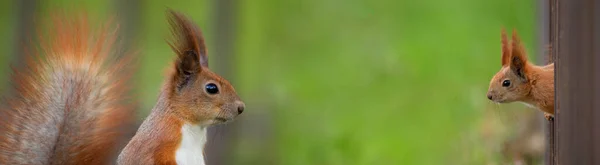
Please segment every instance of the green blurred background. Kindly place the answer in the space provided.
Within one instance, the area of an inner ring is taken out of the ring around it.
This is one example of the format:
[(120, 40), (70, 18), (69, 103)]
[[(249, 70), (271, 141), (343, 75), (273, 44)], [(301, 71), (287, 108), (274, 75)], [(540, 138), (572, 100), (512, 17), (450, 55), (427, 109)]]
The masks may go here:
[(136, 91), (141, 100), (140, 121), (154, 105), (166, 68), (174, 55), (165, 41), (170, 35), (165, 15), (167, 7), (189, 15), (202, 28), (207, 38), (211, 67), (231, 81), (247, 106), (247, 110), (234, 122), (220, 128), (211, 138), (222, 140), (214, 145), (221, 149), (213, 159), (225, 164), (283, 164), (287, 165), (326, 164), (338, 165), (361, 164), (502, 164), (510, 162), (510, 154), (505, 154), (505, 143), (517, 137), (525, 122), (538, 113), (519, 104), (498, 105), (490, 103), (485, 96), (490, 78), (500, 69), (500, 28), (518, 29), (531, 55), (536, 54), (537, 2), (532, 0), (421, 0), (417, 1), (405, 0), (240, 0), (230, 3), (214, 0), (178, 1), (173, 0), (91, 1), (62, 0), (0, 1), (0, 37), (1, 84), (5, 85), (10, 63), (19, 60), (20, 43), (32, 27), (26, 22), (32, 17), (46, 18), (47, 12), (59, 8), (71, 10), (84, 8), (95, 20), (102, 20), (115, 15), (122, 25), (124, 43), (129, 47), (139, 49), (141, 66), (136, 79)]

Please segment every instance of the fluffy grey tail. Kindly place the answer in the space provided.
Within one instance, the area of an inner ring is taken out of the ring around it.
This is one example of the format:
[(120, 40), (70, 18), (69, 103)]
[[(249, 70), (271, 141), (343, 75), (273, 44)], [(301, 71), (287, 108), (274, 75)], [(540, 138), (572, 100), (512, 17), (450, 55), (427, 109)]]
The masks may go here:
[(128, 58), (114, 58), (115, 54), (120, 53), (114, 50), (115, 31), (108, 28), (101, 28), (96, 31), (90, 28), (85, 16), (67, 18), (66, 14), (60, 17), (54, 17), (47, 29), (43, 29), (38, 43), (26, 49), (31, 53), (27, 57), (23, 69), (13, 69), (11, 85), (15, 92), (12, 96), (4, 97), (2, 106), (0, 110), (0, 164), (112, 164), (122, 146), (121, 140), (127, 139), (128, 133), (133, 123), (134, 107), (132, 103), (128, 101), (128, 86), (132, 71), (129, 64)]

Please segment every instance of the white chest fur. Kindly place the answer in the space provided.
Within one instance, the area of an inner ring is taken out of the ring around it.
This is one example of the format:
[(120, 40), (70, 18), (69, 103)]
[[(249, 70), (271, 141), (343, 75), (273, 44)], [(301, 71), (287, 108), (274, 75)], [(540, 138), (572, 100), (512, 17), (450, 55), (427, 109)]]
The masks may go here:
[(205, 165), (203, 152), (204, 146), (207, 140), (206, 132), (206, 128), (201, 126), (188, 124), (184, 124), (181, 130), (182, 132), (182, 140), (180, 145), (176, 152), (176, 161), (178, 165)]

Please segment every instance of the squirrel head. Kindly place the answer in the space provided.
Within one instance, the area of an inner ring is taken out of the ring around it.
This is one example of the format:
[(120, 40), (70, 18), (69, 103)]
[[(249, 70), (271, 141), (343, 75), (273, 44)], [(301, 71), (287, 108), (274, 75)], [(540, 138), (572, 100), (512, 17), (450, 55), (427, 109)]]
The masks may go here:
[(169, 44), (173, 50), (177, 55), (174, 65), (174, 69), (169, 78), (167, 89), (171, 93), (168, 95), (172, 111), (180, 117), (189, 122), (206, 126), (222, 123), (230, 121), (243, 112), (245, 105), (240, 99), (232, 85), (225, 79), (208, 69), (208, 62), (207, 51), (201, 31), (187, 18), (183, 15), (173, 11), (169, 11), (169, 22), (175, 39)]
[(502, 68), (491, 80), (487, 94), (488, 99), (497, 103), (507, 103), (517, 101), (524, 101), (528, 96), (531, 90), (531, 87), (528, 75), (529, 70), (531, 64), (528, 62), (525, 51), (516, 32), (513, 29), (512, 40), (512, 44), (509, 44), (507, 38), (504, 28), (501, 33), (502, 51)]

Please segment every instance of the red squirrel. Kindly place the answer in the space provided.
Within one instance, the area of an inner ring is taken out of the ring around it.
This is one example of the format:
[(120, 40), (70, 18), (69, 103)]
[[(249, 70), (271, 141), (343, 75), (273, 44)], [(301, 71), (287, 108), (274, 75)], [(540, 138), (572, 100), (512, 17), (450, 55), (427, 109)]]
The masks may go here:
[(116, 35), (109, 22), (105, 28), (97, 29), (92, 29), (88, 24), (85, 16), (78, 15), (76, 19), (69, 18), (62, 15), (55, 15), (47, 28), (39, 29), (40, 33), (39, 41), (28, 47), (23, 68), (13, 68), (11, 82), (12, 94), (3, 97), (0, 109), (0, 164), (19, 164), (38, 165), (55, 164), (66, 165), (85, 164), (89, 165), (113, 163), (124, 144), (119, 144), (127, 138), (126, 128), (133, 124), (134, 106), (127, 101), (131, 73), (129, 57), (117, 58), (114, 44)]
[(155, 164), (204, 164), (203, 149), (207, 139), (206, 134), (207, 127), (213, 125), (230, 121), (243, 112), (245, 106), (230, 83), (220, 76), (209, 70), (208, 65), (207, 51), (201, 31), (186, 16), (173, 11), (168, 11), (169, 20), (174, 38), (170, 45), (177, 57), (167, 78), (162, 88), (157, 102), (150, 114), (144, 121), (133, 138), (127, 145), (119, 156), (117, 163), (123, 165), (144, 164), (148, 165)]
[(516, 32), (513, 29), (512, 38), (512, 42), (510, 45), (504, 29), (501, 33), (502, 53), (502, 68), (491, 80), (487, 94), (488, 99), (494, 102), (499, 103), (522, 102), (528, 105), (536, 108), (544, 112), (546, 119), (551, 120), (554, 116), (554, 62), (545, 66), (537, 66), (529, 62), (527, 58), (526, 52)]

